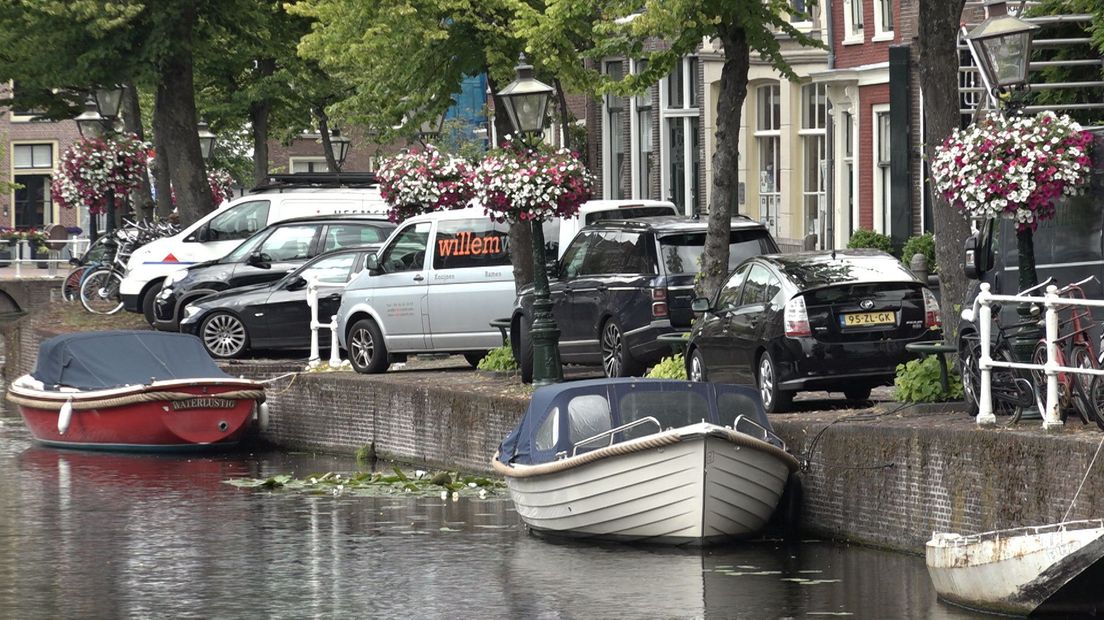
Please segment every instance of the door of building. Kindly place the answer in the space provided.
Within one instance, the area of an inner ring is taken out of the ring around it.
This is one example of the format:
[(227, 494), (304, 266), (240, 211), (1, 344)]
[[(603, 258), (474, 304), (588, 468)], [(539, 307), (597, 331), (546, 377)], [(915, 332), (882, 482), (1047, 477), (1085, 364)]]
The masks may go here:
[(20, 187), (15, 190), (14, 207), (15, 211), (14, 224), (16, 228), (39, 228), (52, 221), (52, 202), (50, 194), (50, 175), (33, 174), (35, 175), (15, 175), (14, 180)]

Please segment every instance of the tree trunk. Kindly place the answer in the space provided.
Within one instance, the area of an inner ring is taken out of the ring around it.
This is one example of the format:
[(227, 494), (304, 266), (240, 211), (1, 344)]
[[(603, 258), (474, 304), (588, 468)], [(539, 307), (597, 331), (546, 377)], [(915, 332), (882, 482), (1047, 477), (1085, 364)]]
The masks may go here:
[(1036, 286), (1038, 282), (1033, 240), (1033, 231), (1029, 228), (1017, 230), (1018, 270), (1019, 287), (1021, 291)]
[(323, 106), (316, 106), (315, 113), (318, 119), (318, 123), (321, 143), (323, 147), (323, 151), (327, 162), (328, 169), (333, 172), (340, 172), (341, 168), (333, 152), (333, 147), (330, 138), (330, 129), (328, 121), (328, 116)]
[(563, 137), (563, 147), (570, 151), (577, 151), (573, 142), (571, 133), (572, 119), (572, 115), (568, 106), (565, 92), (559, 79), (557, 77), (554, 82), (556, 97), (556, 103), (560, 118), (559, 122), (561, 126), (561, 133)]
[[(136, 135), (140, 139), (145, 140), (138, 94), (135, 84), (131, 81), (126, 84), (123, 101), (124, 125), (126, 132)], [(131, 192), (130, 203), (137, 217), (143, 220), (148, 220), (152, 218), (154, 207), (150, 189), (150, 179), (147, 168), (142, 174), (139, 187)]]
[[(516, 290), (520, 290), (533, 282), (534, 275), (533, 266), (533, 255), (532, 234), (529, 224), (522, 222), (515, 222), (510, 225), (509, 235), (511, 262)], [(494, 125), (499, 144), (491, 146), (498, 147), (503, 143), (506, 135), (513, 134), (514, 130), (506, 113), (506, 109), (501, 99), (497, 95), (499, 89), (495, 81), (488, 76), (488, 85), (492, 93), (495, 112), (494, 119)]]
[[(959, 97), (959, 60), (957, 40), (964, 0), (919, 0), (919, 26), (917, 42), (919, 55), (917, 68), (924, 100), (925, 155), (929, 162), (934, 158), (936, 146), (960, 126)], [(937, 192), (932, 192), (935, 235), (936, 259), (939, 268), (942, 323), (946, 342), (956, 342), (959, 320), (958, 311), (965, 298), (967, 283), (962, 267), (963, 244), (970, 233), (969, 221)]]
[[(253, 177), (254, 186), (266, 183), (268, 175), (269, 151), (268, 147), (269, 125), (269, 120), (271, 109), (271, 102), (267, 97), (251, 104), (249, 110), (251, 128), (253, 143), (253, 162), (254, 166)], [(275, 69), (275, 61), (271, 59), (260, 59), (258, 63), (258, 72), (263, 77), (271, 76)]]
[(158, 113), (163, 114), (164, 144), (169, 156), (169, 173), (175, 192), (176, 204), (181, 226), (186, 227), (215, 209), (198, 140), (191, 47), (192, 32), (196, 19), (196, 10), (193, 3), (185, 3), (174, 25), (174, 47), (161, 62), (155, 105)]
[(156, 203), (156, 215), (162, 219), (168, 219), (171, 215), (174, 207), (172, 195), (172, 189), (169, 170), (169, 157), (164, 138), (166, 132), (163, 127), (164, 123), (163, 116), (155, 105), (153, 116), (154, 145), (155, 155), (153, 170), (153, 179)]
[(724, 283), (728, 275), (729, 249), (732, 211), (738, 184), (739, 137), (742, 106), (747, 94), (747, 84), (750, 61), (750, 51), (745, 31), (737, 26), (721, 26), (718, 31), (724, 47), (725, 61), (722, 69), (717, 110), (715, 141), (717, 147), (712, 159), (713, 177), (706, 238), (702, 261), (700, 286), (702, 294), (711, 298)]

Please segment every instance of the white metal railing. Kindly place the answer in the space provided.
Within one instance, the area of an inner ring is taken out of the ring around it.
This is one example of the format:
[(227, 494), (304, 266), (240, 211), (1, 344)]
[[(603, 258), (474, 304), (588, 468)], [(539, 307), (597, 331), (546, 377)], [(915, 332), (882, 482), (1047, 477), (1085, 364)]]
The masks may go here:
[(309, 368), (316, 368), (321, 364), (319, 347), (318, 330), (322, 328), (329, 328), (331, 336), (329, 366), (333, 368), (338, 368), (341, 364), (337, 333), (338, 324), (336, 315), (331, 315), (330, 323), (324, 324), (319, 322), (318, 313), (319, 309), (318, 298), (318, 277), (310, 274), (307, 278), (307, 302), (311, 312), (311, 319), (310, 326), (311, 332), (310, 353), (308, 363)]
[(33, 254), (30, 242), (25, 240), (9, 243), (11, 258), (0, 258), (0, 262), (9, 263), (14, 266), (14, 276), (19, 279), (24, 277), (23, 270), (25, 265), (31, 264), (46, 263), (48, 269), (46, 277), (59, 277), (58, 265), (69, 265), (69, 257), (63, 257), (66, 248), (71, 256), (81, 256), (87, 249), (90, 241), (86, 238), (75, 238), (66, 240), (52, 240), (47, 243), (51, 246), (65, 245), (65, 249), (55, 250), (50, 248), (46, 258), (32, 258)]
[[(963, 310), (962, 318), (969, 321), (977, 320), (981, 353), (978, 362), (981, 376), (979, 390), (977, 424), (981, 426), (993, 425), (997, 422), (993, 412), (991, 376), (993, 367), (1030, 370), (1043, 370), (1046, 376), (1046, 399), (1043, 414), (1043, 428), (1048, 429), (1062, 426), (1059, 409), (1058, 384), (1058, 373), (1068, 373), (1104, 376), (1104, 369), (1059, 366), (1058, 361), (1059, 318), (1058, 320), (1058, 306), (1077, 306), (1104, 308), (1104, 300), (1084, 299), (1061, 297), (1057, 294), (1058, 287), (1053, 284), (1047, 286), (1045, 295), (1041, 297), (1022, 295), (999, 295), (990, 293), (990, 284), (982, 283), (972, 308)], [(991, 358), (992, 306), (994, 302), (1022, 304), (1038, 304), (1044, 306), (1045, 341), (1047, 345), (1047, 361), (1045, 365), (997, 360)]]

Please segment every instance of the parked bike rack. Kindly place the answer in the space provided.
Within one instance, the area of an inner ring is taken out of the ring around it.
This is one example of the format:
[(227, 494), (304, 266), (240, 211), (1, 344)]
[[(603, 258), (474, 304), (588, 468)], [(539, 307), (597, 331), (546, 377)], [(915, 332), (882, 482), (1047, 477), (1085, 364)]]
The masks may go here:
[[(1058, 366), (1057, 342), (1059, 335), (1058, 306), (1080, 306), (1104, 308), (1104, 300), (1076, 299), (1058, 297), (1056, 285), (1047, 286), (1045, 297), (991, 294), (989, 283), (982, 283), (972, 308), (963, 310), (962, 318), (971, 322), (977, 317), (981, 353), (978, 365), (981, 373), (977, 421), (978, 426), (996, 425), (996, 418), (993, 412), (991, 376), (993, 367), (1044, 371), (1047, 379), (1045, 410), (1043, 412), (1043, 429), (1062, 427), (1059, 409), (1058, 373), (1086, 374), (1104, 377), (1104, 369)], [(1023, 304), (1039, 304), (1045, 306), (1045, 339), (1047, 346), (1047, 361), (1045, 365), (991, 359), (992, 307), (993, 302)]]
[(307, 303), (311, 310), (311, 320), (310, 324), (311, 334), (310, 353), (308, 365), (311, 369), (317, 367), (321, 364), (318, 335), (318, 330), (322, 328), (329, 328), (331, 337), (329, 367), (336, 368), (341, 365), (337, 334), (338, 324), (336, 315), (332, 315), (329, 323), (323, 324), (318, 321), (318, 277), (311, 274), (308, 278), (307, 295)]

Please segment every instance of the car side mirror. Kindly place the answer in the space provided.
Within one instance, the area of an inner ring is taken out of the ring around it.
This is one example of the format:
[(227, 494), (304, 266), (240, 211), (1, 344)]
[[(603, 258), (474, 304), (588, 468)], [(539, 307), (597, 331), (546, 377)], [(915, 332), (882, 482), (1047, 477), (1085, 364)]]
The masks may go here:
[(247, 260), (247, 264), (262, 269), (271, 269), (271, 257), (265, 253), (261, 252), (255, 252), (250, 254)]
[(699, 297), (692, 300), (691, 305), (692, 311), (696, 313), (705, 313), (711, 311), (711, 305), (709, 300), (703, 297)]
[(300, 290), (306, 287), (308, 283), (305, 277), (300, 276), (296, 276), (293, 278), (291, 278), (285, 288), (290, 291), (295, 291)]
[(205, 225), (198, 228), (194, 234), (195, 240), (201, 243), (209, 241), (209, 228)]
[(372, 275), (378, 274), (380, 271), (380, 267), (379, 260), (377, 254), (373, 253), (366, 257), (365, 267), (368, 272)]
[(983, 275), (985, 271), (983, 263), (983, 253), (978, 246), (978, 235), (975, 234), (968, 237), (964, 244), (964, 275), (969, 279), (977, 280)]

